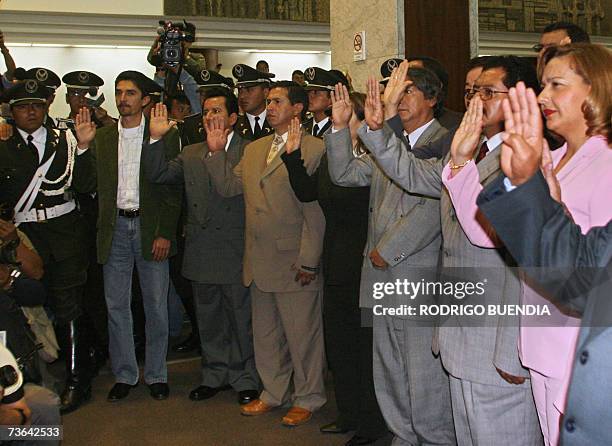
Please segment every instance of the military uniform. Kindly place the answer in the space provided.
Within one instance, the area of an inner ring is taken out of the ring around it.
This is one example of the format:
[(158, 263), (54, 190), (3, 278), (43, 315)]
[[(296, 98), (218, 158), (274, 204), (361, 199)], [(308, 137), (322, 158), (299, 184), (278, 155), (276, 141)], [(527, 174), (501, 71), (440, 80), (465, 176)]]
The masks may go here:
[[(271, 79), (276, 76), (272, 73), (267, 73), (259, 71), (249, 66), (242, 64), (238, 64), (233, 67), (232, 73), (237, 80), (236, 85), (237, 89), (260, 85), (270, 87), (272, 83)], [(273, 129), (266, 119), (261, 123), (259, 130), (254, 129), (250, 124), (247, 113), (239, 115), (234, 129), (241, 138), (253, 141), (273, 133)]]
[[(65, 339), (65, 355), (67, 362), (67, 383), (62, 395), (62, 410), (67, 411), (76, 409), (82, 402), (90, 397), (89, 341), (83, 321), (83, 288), (86, 282), (88, 262), (86, 247), (86, 225), (73, 197), (73, 192), (87, 187), (87, 178), (93, 174), (86, 169), (74, 170), (74, 159), (76, 155), (76, 141), (71, 134), (42, 126), (30, 134), (15, 127), (11, 138), (5, 142), (0, 142), (0, 165), (5, 166), (5, 181), (0, 191), (0, 201), (15, 207), (15, 222), (29, 238), (44, 261), (45, 274), (44, 279), (48, 289), (50, 306), (54, 313), (59, 340)], [(12, 108), (24, 103), (43, 104), (52, 91), (34, 78), (24, 81), (7, 91), (4, 96)], [(44, 151), (40, 160), (38, 145), (45, 134)]]
[[(35, 67), (24, 72), (23, 79), (18, 80), (34, 79), (50, 89), (52, 95), (54, 95), (56, 90), (61, 85), (61, 81), (58, 75), (49, 69), (40, 67)], [(44, 125), (49, 128), (57, 128), (57, 121), (49, 115), (47, 109), (47, 116), (46, 114)]]
[[(325, 70), (319, 67), (309, 67), (304, 71), (306, 85), (304, 87), (306, 91), (325, 91), (329, 92), (333, 91), (336, 84), (341, 83), (347, 87), (349, 87), (347, 78), (339, 70)], [(305, 131), (314, 136), (322, 139), (327, 132), (331, 131), (332, 123), (329, 117), (331, 114), (331, 106), (325, 113), (327, 117), (316, 123), (314, 116), (303, 122), (302, 126)]]

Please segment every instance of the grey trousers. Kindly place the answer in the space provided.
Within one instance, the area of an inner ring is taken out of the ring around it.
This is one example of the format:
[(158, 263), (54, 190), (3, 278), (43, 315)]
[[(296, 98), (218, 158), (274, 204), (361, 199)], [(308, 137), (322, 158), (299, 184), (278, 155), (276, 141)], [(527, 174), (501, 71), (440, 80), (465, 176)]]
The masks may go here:
[(310, 291), (271, 293), (260, 291), (254, 283), (251, 287), (253, 329), (256, 365), (264, 387), (260, 397), (263, 402), (274, 407), (288, 403), (312, 411), (316, 410), (325, 404), (327, 400), (325, 391), (323, 374), (325, 365), (325, 355), (322, 320), (321, 297), (319, 291)]
[(255, 361), (253, 349), (251, 315), (251, 302), (249, 289), (239, 284), (216, 285), (192, 282), (202, 353), (202, 385), (213, 387), (219, 387), (230, 384), (235, 391), (260, 390), (260, 382), (255, 366)]
[[(59, 408), (60, 402), (58, 395), (46, 388), (32, 384), (25, 384), (24, 389), (25, 394), (24, 398), (32, 413), (31, 426), (38, 426), (49, 425), (58, 426), (62, 424), (60, 412)], [(55, 440), (28, 440), (21, 442), (15, 442), (16, 445), (52, 446), (59, 445), (61, 441)]]
[(531, 389), (529, 382), (521, 385), (509, 386), (498, 386), (481, 384), (457, 378), (451, 376), (450, 380), (454, 422), (459, 446), (488, 446), (492, 445), (501, 446), (541, 446), (543, 442)]
[(435, 357), (431, 348), (434, 328), (432, 322), (410, 320), (397, 317), (383, 316), (374, 316), (373, 325), (374, 340), (373, 345), (373, 357), (374, 385), (378, 402), (388, 427), (394, 436), (392, 445), (452, 445), (456, 444), (452, 418), (449, 384), (449, 379), (441, 364), (439, 357)]

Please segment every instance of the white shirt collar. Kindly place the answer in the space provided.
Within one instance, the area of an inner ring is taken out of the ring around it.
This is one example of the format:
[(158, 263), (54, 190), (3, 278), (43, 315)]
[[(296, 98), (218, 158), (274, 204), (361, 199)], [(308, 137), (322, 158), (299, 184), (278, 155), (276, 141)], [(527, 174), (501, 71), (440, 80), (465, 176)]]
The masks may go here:
[(421, 136), (433, 122), (434, 120), (435, 119), (431, 119), (431, 120), (413, 131), (407, 135), (410, 145), (411, 148), (414, 148), (418, 140)]
[[(33, 142), (35, 143), (39, 143), (46, 144), (47, 131), (45, 127), (43, 126), (42, 126), (32, 133), (31, 134), (33, 138)], [(18, 131), (25, 142), (27, 143), (27, 138), (30, 134), (26, 132), (19, 128), (17, 128)]]
[(319, 129), (319, 131), (327, 124), (330, 118), (326, 116), (324, 119), (318, 122), (315, 121), (313, 116), (313, 129), (315, 124), (316, 125), (317, 125)]
[[(280, 135), (283, 140), (283, 144), (285, 144), (287, 142), (288, 136), (288, 131), (284, 133), (285, 134)], [(279, 134), (275, 133), (275, 137)]]
[(259, 118), (259, 124), (262, 129), (263, 129), (264, 123), (267, 113), (267, 109), (264, 108), (264, 111), (258, 115), (252, 115), (248, 113), (245, 113), (249, 122), (251, 129), (253, 130), (255, 126), (255, 117), (258, 116)]
[(490, 138), (484, 137), (483, 140), (487, 145), (488, 151), (491, 152), (498, 148), (502, 143), (503, 142), (502, 137), (502, 133), (504, 132), (499, 132)]
[(233, 137), (234, 133), (234, 131), (232, 131), (228, 134), (227, 141), (227, 142), (225, 146), (225, 152), (227, 152)]

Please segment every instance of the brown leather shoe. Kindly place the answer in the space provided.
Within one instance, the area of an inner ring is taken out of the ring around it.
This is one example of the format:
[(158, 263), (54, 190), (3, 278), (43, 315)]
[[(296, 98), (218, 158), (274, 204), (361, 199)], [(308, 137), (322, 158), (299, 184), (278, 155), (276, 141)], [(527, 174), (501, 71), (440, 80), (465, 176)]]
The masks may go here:
[(312, 416), (312, 412), (306, 409), (299, 407), (295, 406), (290, 408), (286, 415), (283, 417), (282, 422), (283, 425), (292, 427), (301, 425), (306, 423), (310, 420)]
[(259, 399), (255, 400), (242, 406), (241, 409), (241, 414), (247, 416), (255, 416), (263, 414), (270, 411), (273, 407), (268, 405)]

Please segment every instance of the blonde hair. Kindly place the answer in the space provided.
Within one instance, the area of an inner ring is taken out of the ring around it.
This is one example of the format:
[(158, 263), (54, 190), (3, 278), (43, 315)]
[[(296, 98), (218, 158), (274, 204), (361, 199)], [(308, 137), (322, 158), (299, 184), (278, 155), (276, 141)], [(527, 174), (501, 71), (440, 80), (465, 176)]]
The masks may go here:
[(539, 77), (541, 78), (545, 66), (553, 59), (563, 57), (570, 57), (572, 69), (577, 73), (590, 88), (590, 92), (582, 105), (582, 111), (587, 123), (587, 136), (601, 135), (607, 138), (608, 145), (612, 145), (612, 53), (602, 45), (583, 43), (578, 43), (569, 45), (550, 47), (546, 50), (538, 67)]

